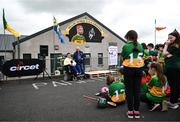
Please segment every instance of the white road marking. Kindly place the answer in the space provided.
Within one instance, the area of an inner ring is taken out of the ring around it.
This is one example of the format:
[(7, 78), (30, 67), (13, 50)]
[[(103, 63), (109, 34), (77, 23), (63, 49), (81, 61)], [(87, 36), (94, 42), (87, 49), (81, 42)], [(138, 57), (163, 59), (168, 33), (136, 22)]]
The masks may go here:
[[(53, 87), (54, 85), (54, 87), (63, 86), (74, 85), (72, 83), (82, 84), (83, 83), (94, 82), (98, 80), (101, 80), (99, 79), (89, 79), (85, 81), (80, 80), (75, 82), (73, 80), (71, 83), (63, 80), (58, 81), (60, 82), (55, 81), (51, 81), (51, 82), (49, 83), (42, 82), (40, 83), (33, 83), (32, 85), (36, 90), (40, 89), (40, 87), (48, 85), (51, 85), (51, 83), (52, 82)], [(1, 87), (0, 90), (2, 89)]]
[(69, 84), (57, 82), (56, 81), (52, 81), (53, 86), (55, 87), (65, 85), (63, 86), (67, 86)]
[(72, 83), (61, 80), (61, 82), (66, 83), (64, 84), (72, 85)]
[(32, 86), (36, 89), (38, 90), (40, 86), (44, 86), (48, 84), (43, 82), (41, 83), (33, 83)]

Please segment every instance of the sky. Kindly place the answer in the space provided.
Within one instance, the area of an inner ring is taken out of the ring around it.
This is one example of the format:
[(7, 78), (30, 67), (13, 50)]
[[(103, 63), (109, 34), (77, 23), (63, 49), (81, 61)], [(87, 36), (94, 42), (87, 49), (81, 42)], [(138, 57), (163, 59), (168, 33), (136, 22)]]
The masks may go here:
[[(61, 22), (83, 13), (87, 12), (117, 34), (123, 38), (127, 31), (132, 30), (136, 30), (138, 34), (139, 40), (141, 43), (145, 42), (146, 44), (151, 43), (155, 43), (155, 18), (156, 20), (156, 27), (166, 27), (166, 29), (156, 32), (156, 43), (164, 43), (167, 39), (168, 33), (172, 32), (175, 28), (180, 32), (180, 11), (179, 13), (180, 0), (0, 0), (0, 12), (2, 16), (3, 7), (5, 10), (5, 14), (8, 24), (18, 31), (23, 35), (30, 35), (34, 33), (38, 32), (53, 25), (53, 16), (55, 16), (58, 22)], [(0, 17), (0, 33), (3, 34), (3, 26), (2, 17)]]

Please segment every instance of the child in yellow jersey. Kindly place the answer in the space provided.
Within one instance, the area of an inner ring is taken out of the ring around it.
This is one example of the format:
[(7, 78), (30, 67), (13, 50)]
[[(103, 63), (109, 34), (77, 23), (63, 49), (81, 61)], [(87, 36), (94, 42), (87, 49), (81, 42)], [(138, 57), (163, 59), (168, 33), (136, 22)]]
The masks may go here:
[(165, 98), (166, 94), (165, 93), (165, 89), (167, 88), (165, 88), (167, 84), (167, 82), (166, 78), (163, 73), (163, 69), (161, 65), (161, 64), (153, 62), (150, 66), (148, 71), (151, 76), (151, 80), (146, 84), (148, 91), (145, 93), (141, 95), (141, 100), (142, 102), (146, 102), (148, 105), (150, 109), (150, 111), (152, 111), (156, 109), (161, 106), (163, 101)]

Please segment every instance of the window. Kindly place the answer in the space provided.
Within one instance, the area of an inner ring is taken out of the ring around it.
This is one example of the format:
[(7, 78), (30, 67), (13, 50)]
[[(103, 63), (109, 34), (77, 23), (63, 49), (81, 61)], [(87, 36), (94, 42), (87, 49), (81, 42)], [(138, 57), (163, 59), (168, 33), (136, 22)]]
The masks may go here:
[(43, 56), (48, 56), (48, 45), (40, 45), (40, 55)]
[(85, 59), (85, 65), (90, 65), (90, 61), (91, 55), (90, 53), (84, 53)]
[(98, 64), (101, 65), (103, 64), (103, 53), (98, 53)]
[(23, 54), (23, 59), (31, 59), (31, 54)]

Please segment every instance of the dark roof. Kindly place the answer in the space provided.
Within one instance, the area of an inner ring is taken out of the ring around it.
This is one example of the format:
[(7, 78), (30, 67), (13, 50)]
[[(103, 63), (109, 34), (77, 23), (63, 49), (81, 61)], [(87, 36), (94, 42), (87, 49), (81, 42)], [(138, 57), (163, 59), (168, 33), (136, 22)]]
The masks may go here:
[[(15, 36), (9, 34), (5, 34), (4, 36), (4, 34), (0, 34), (0, 52), (6, 52), (4, 51), (8, 52), (12, 52), (13, 51), (13, 47), (12, 43), (18, 40), (17, 39)], [(19, 37), (21, 38), (19, 39), (25, 38), (23, 37), (27, 37), (23, 35)]]
[[(74, 20), (84, 16), (88, 16), (90, 18), (103, 27), (114, 35), (121, 40), (126, 43), (126, 41), (110, 29), (104, 25), (92, 16), (86, 12), (84, 13), (69, 19), (60, 23), (59, 22), (59, 26), (63, 25)], [(24, 41), (28, 40), (37, 36), (53, 29), (53, 26), (52, 26), (50, 27), (49, 27), (45, 29), (31, 35), (26, 37), (26, 38), (21, 39), (20, 38), (19, 43), (25, 42)], [(14, 44), (12, 45), (17, 45), (17, 41), (16, 41), (12, 43)]]

